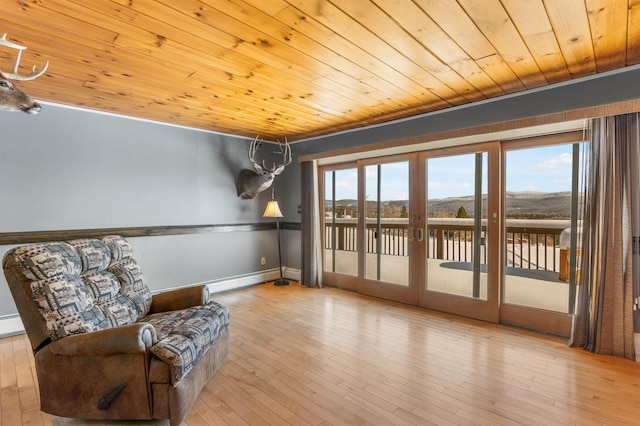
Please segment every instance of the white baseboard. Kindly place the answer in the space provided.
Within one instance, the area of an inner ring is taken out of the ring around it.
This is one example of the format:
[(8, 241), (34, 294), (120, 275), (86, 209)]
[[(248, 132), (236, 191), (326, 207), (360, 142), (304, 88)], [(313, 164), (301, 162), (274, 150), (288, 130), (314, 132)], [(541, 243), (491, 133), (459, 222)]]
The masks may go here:
[(0, 317), (0, 337), (6, 337), (18, 334), (24, 333), (24, 327), (20, 318), (17, 313), (16, 315), (11, 315)]
[[(277, 279), (280, 275), (278, 269), (271, 269), (256, 273), (250, 274), (245, 276), (202, 283), (207, 285), (211, 294), (237, 289)], [(301, 270), (283, 267), (283, 277), (289, 279), (296, 281), (300, 280)]]
[[(222, 279), (199, 283), (199, 285), (207, 285), (211, 294), (224, 292), (254, 285), (279, 278), (279, 270), (276, 268), (236, 277)], [(14, 335), (24, 333), (24, 327), (18, 314), (14, 314), (0, 317), (0, 338)], [(283, 267), (283, 273), (284, 277), (292, 280), (299, 281), (301, 274), (301, 270)], [(171, 289), (165, 289), (161, 291), (173, 290)]]

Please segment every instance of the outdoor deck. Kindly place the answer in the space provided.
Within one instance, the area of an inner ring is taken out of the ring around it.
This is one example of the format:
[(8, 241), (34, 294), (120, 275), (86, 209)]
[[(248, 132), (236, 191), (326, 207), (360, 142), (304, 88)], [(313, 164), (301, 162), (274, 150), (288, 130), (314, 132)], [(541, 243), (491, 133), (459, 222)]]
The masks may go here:
[[(558, 279), (558, 273), (543, 271), (514, 268), (507, 268), (504, 302), (514, 304), (559, 312), (567, 312), (569, 292), (569, 284)], [(436, 259), (429, 259), (427, 265), (429, 290), (464, 296), (472, 298), (472, 279), (473, 275), (470, 264), (453, 264), (449, 261)], [(397, 277), (407, 277), (408, 263), (408, 257), (388, 256), (383, 256), (384, 266), (381, 270), (381, 281), (390, 282), (399, 281)], [(353, 252), (340, 251), (336, 259), (336, 271), (341, 273), (357, 276), (357, 254)], [(486, 274), (481, 272), (480, 298), (485, 300), (487, 291), (486, 280)], [(369, 265), (368, 270), (375, 270), (375, 255), (367, 255)], [(326, 262), (331, 262), (332, 251), (326, 250)], [(400, 285), (408, 285), (406, 278)]]
[[(570, 226), (568, 221), (554, 220), (510, 220), (507, 224), (506, 256), (507, 264), (504, 291), (504, 302), (558, 312), (568, 312), (569, 286), (567, 282), (567, 251), (561, 248), (560, 234)], [(430, 219), (427, 246), (427, 284), (429, 290), (465, 296), (473, 297), (473, 278), (472, 265), (474, 245), (472, 219)], [(385, 219), (379, 228), (368, 224), (366, 231), (366, 256), (365, 277), (372, 279), (377, 279), (377, 252), (380, 251), (380, 280), (402, 286), (408, 286), (408, 224), (406, 220)], [(331, 224), (326, 223), (325, 270), (357, 276), (356, 219), (340, 219), (335, 221), (336, 234), (332, 233)], [(486, 249), (483, 232), (480, 257), (481, 266), (479, 298), (484, 299), (487, 293), (486, 266)], [(332, 247), (336, 247), (336, 256), (334, 265)]]

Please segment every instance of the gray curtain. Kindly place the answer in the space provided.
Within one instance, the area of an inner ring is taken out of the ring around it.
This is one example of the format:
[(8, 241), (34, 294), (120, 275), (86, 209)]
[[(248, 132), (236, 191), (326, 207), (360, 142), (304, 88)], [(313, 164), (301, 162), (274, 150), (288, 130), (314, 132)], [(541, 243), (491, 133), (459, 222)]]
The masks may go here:
[(637, 162), (630, 159), (638, 143), (638, 114), (628, 114), (619, 116), (593, 119), (591, 125), (591, 136), (585, 190), (585, 210), (583, 216), (582, 251), (579, 288), (570, 345), (582, 347), (595, 353), (615, 355), (634, 359), (633, 307), (636, 284), (634, 278), (631, 215), (639, 209), (632, 207), (637, 194), (632, 197), (633, 176), (638, 179)]
[(315, 237), (314, 211), (316, 207), (314, 202), (315, 172), (312, 162), (301, 162), (301, 181), (302, 192), (301, 197), (301, 246), (302, 259), (301, 272), (301, 283), (306, 286), (311, 287), (318, 285), (318, 264), (316, 260), (316, 252), (315, 248), (316, 244)]

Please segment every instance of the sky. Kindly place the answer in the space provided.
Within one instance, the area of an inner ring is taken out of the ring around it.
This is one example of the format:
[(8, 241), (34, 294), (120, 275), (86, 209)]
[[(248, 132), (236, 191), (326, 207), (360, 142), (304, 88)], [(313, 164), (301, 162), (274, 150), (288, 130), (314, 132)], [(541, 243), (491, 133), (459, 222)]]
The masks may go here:
[[(556, 192), (571, 190), (571, 176), (572, 148), (571, 144), (550, 146), (507, 151), (506, 180), (507, 191), (523, 191)], [(429, 159), (427, 164), (428, 182), (428, 197), (432, 199), (473, 195), (474, 185), (475, 154), (453, 156)], [(408, 200), (409, 183), (408, 162), (382, 164), (381, 200)], [(357, 199), (357, 173), (356, 168), (336, 171), (336, 199)], [(366, 166), (366, 192), (368, 200), (377, 200), (377, 166)], [(483, 161), (483, 192), (486, 192), (486, 154)], [(327, 193), (330, 199), (330, 186)]]

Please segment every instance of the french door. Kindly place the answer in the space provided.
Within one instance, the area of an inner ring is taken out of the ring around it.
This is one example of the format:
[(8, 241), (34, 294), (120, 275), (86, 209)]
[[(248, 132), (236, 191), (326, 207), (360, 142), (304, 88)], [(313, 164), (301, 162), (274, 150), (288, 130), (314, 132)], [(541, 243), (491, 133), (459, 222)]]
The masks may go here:
[[(484, 144), (469, 148), (458, 148), (363, 160), (321, 170), (321, 181), (324, 198), (324, 272), (326, 282), (364, 294), (492, 321), (497, 321), (497, 289), (495, 277), (498, 269), (489, 265), (488, 259), (498, 259), (499, 240), (495, 237), (497, 229), (497, 196), (488, 197), (489, 170), (496, 170), (492, 163), (499, 162), (497, 144)], [(487, 221), (488, 211), (493, 212), (493, 221)], [(448, 205), (442, 207), (445, 198)]]
[[(577, 244), (579, 195), (576, 172), (581, 156), (578, 145), (583, 137), (579, 132), (514, 141), (499, 141), (363, 160), (321, 168), (320, 183), (323, 196), (324, 262), (325, 283), (365, 294), (488, 321), (507, 323), (560, 335), (568, 335), (570, 331), (572, 304), (579, 275), (577, 271), (579, 248)], [(556, 178), (536, 193), (529, 190), (549, 176)]]
[(323, 195), (324, 245), (323, 270), (325, 281), (339, 287), (382, 298), (415, 304), (417, 300), (417, 283), (420, 269), (418, 262), (423, 230), (419, 186), (415, 183), (420, 181), (417, 154), (411, 154), (366, 160), (320, 169), (320, 191)]
[(499, 232), (499, 189), (489, 183), (499, 178), (499, 143), (486, 143), (467, 147), (460, 147), (422, 152), (420, 162), (425, 171), (426, 217), (427, 240), (423, 261), (425, 272), (421, 278), (419, 304), (426, 307), (493, 322), (498, 321)]
[(420, 273), (419, 262), (419, 252), (423, 239), (423, 227), (421, 219), (419, 188), (420, 178), (416, 154), (365, 160), (359, 163), (362, 179), (359, 186), (361, 205), (360, 213), (361, 244), (363, 255), (360, 256), (362, 276), (357, 289), (361, 293), (407, 303), (415, 304), (417, 297), (417, 287), (415, 283)]

